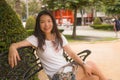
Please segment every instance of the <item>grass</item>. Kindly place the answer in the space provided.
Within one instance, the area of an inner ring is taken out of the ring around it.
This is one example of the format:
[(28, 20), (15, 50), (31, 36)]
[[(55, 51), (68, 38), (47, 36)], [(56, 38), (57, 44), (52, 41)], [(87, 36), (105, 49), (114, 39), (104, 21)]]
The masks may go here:
[(90, 42), (103, 41), (108, 41), (117, 40), (117, 38), (105, 37), (96, 37), (84, 36), (77, 36), (76, 39), (73, 39), (71, 35), (65, 35), (65, 36), (69, 42), (82, 41)]

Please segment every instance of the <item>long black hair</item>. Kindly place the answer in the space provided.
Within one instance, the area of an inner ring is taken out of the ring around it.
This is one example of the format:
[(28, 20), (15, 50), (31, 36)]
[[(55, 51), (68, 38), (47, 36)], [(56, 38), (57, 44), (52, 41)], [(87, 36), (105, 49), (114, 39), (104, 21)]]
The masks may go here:
[(39, 47), (42, 51), (43, 49), (44, 51), (43, 46), (45, 43), (45, 39), (46, 37), (44, 33), (41, 29), (40, 24), (40, 17), (43, 15), (47, 15), (51, 17), (53, 23), (53, 27), (51, 33), (53, 33), (54, 34), (56, 39), (55, 38), (55, 43), (57, 43), (56, 46), (57, 46), (56, 49), (59, 45), (60, 43), (61, 48), (63, 43), (61, 36), (61, 35), (58, 29), (56, 21), (51, 12), (47, 10), (44, 10), (40, 12), (39, 13), (36, 19), (35, 29), (33, 34), (37, 37), (38, 41), (38, 49)]

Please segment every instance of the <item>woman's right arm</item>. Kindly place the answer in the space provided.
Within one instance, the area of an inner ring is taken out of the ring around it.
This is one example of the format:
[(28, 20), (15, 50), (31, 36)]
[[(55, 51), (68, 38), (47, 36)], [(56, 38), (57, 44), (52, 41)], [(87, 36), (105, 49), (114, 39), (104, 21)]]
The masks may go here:
[(18, 48), (28, 46), (32, 46), (32, 44), (26, 40), (21, 41), (16, 43), (12, 43), (9, 48), (8, 61), (10, 65), (12, 68), (17, 65), (17, 61), (20, 61), (21, 60), (17, 50)]

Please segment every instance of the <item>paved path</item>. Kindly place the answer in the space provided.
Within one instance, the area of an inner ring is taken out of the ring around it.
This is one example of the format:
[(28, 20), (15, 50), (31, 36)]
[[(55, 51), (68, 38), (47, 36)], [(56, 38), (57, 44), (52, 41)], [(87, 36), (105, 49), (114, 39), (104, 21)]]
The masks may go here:
[[(97, 37), (110, 37), (114, 38), (115, 36), (115, 32), (113, 31), (106, 31), (100, 30), (96, 30), (88, 26), (77, 26), (76, 30), (76, 34), (79, 35), (84, 36)], [(69, 28), (64, 28), (64, 30), (63, 34), (67, 34), (72, 35), (72, 30), (69, 26)]]
[(70, 43), (71, 47), (77, 52), (81, 52), (80, 51), (85, 49), (89, 49), (93, 52), (92, 53), (87, 59), (87, 60), (94, 61), (102, 71), (104, 75), (113, 80), (120, 80), (120, 61), (119, 63), (120, 59), (120, 40), (114, 40), (114, 41), (98, 42), (94, 43), (84, 42), (74, 42)]

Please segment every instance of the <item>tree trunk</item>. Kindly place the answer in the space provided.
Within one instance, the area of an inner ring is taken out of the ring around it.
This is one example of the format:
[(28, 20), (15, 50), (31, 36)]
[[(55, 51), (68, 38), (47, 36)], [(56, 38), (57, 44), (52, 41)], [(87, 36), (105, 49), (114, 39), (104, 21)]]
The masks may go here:
[(20, 18), (22, 18), (21, 5), (20, 0), (16, 0), (15, 5), (15, 10), (18, 15), (19, 13)]
[(73, 31), (72, 36), (74, 40), (76, 37), (76, 28), (77, 16), (77, 7), (74, 12), (74, 20)]
[(84, 16), (83, 16), (85, 12), (84, 13), (84, 9), (81, 9), (80, 14), (81, 12), (81, 24), (83, 27), (85, 22), (84, 21)]

